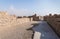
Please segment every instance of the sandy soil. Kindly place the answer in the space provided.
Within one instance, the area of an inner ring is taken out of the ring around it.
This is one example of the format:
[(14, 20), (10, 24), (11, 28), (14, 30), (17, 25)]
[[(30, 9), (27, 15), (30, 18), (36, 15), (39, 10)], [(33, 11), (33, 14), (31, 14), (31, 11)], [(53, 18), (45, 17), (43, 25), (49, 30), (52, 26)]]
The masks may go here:
[(29, 23), (25, 23), (14, 26), (6, 26), (8, 27), (5, 26), (1, 28), (0, 29), (0, 39), (32, 39), (32, 37), (33, 31), (29, 30), (26, 30), (29, 28), (33, 26), (34, 25), (30, 25), (35, 22), (27, 22)]

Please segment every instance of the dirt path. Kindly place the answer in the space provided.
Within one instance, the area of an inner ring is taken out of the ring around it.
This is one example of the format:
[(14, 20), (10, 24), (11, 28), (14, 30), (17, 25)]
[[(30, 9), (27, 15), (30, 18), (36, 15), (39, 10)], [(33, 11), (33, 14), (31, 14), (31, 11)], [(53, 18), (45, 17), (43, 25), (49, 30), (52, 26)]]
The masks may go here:
[(5, 25), (5, 28), (0, 30), (0, 39), (31, 39), (32, 34), (33, 32), (29, 30), (30, 31), (25, 30), (33, 26), (31, 24), (30, 22), (28, 23), (26, 23), (14, 26), (6, 27)]

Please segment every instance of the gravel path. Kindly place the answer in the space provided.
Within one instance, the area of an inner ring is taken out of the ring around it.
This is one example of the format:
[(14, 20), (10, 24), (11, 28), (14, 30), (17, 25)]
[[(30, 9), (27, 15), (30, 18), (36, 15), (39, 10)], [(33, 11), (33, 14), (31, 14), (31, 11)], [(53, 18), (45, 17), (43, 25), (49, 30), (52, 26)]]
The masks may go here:
[(39, 25), (33, 28), (34, 32), (35, 30), (34, 37), (33, 39), (60, 39), (55, 33), (49, 26), (47, 23), (48, 22), (43, 21), (40, 21)]

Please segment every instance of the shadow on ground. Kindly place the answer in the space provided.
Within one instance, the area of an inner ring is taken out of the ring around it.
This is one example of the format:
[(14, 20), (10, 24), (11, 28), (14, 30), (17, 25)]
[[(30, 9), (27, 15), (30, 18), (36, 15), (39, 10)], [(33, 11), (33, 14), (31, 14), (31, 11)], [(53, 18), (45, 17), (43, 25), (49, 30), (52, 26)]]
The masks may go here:
[(38, 25), (35, 26), (37, 27), (33, 27), (34, 34), (34, 38), (32, 39), (60, 39), (51, 28), (45, 21), (41, 21)]
[(33, 28), (38, 26), (40, 24), (38, 23), (34, 23), (30, 25), (34, 25), (33, 26), (25, 30), (28, 30), (29, 32), (29, 30), (33, 31), (33, 33), (31, 37), (33, 39), (34, 37), (34, 35), (35, 31), (33, 29)]

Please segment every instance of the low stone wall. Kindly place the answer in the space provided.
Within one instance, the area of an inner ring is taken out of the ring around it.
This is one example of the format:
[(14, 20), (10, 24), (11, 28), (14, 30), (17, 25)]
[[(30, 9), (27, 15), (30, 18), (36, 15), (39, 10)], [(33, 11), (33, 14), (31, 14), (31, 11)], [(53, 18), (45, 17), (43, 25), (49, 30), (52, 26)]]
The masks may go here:
[(54, 30), (59, 36), (60, 38), (60, 18), (56, 17), (58, 18), (51, 16), (46, 16), (45, 15), (44, 20), (48, 22)]
[(17, 20), (17, 24), (22, 24), (28, 22), (30, 22), (30, 19), (28, 18), (18, 18)]

